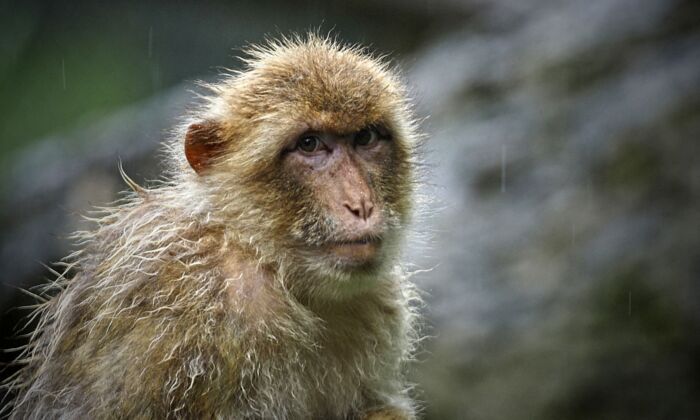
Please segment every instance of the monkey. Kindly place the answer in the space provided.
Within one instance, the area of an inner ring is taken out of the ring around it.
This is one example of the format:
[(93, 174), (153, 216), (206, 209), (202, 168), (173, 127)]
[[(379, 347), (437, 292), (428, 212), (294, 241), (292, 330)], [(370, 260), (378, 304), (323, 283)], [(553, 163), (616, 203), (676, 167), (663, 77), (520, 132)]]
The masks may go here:
[(165, 143), (166, 175), (144, 188), (119, 170), (132, 191), (91, 218), (96, 227), (75, 234), (76, 251), (61, 261), (65, 270), (44, 288), (48, 298), (34, 313), (39, 322), (19, 360), (23, 366), (9, 384), (14, 392), (11, 419), (66, 418), (391, 419), (414, 419), (418, 409), (405, 373), (417, 346), (420, 297), (401, 262), (401, 250), (414, 212), (421, 137), (406, 86), (385, 57), (377, 57), (360, 46), (344, 44), (328, 36), (312, 33), (271, 40), (247, 48), (243, 69), (224, 74), (220, 80), (206, 85), (201, 104), (187, 115)]

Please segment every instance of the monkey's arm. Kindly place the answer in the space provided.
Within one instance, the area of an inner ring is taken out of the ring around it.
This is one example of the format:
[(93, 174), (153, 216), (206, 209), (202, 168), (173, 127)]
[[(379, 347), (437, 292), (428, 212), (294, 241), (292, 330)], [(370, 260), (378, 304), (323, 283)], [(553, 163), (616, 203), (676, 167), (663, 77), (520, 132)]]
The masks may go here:
[(365, 414), (362, 420), (407, 420), (416, 418), (411, 414), (409, 414), (402, 410), (393, 408), (383, 408), (385, 409), (373, 410)]
[(397, 395), (390, 398), (389, 401), (381, 402), (376, 399), (368, 404), (368, 405), (358, 418), (363, 420), (412, 420), (416, 419), (415, 413), (411, 399), (405, 395)]

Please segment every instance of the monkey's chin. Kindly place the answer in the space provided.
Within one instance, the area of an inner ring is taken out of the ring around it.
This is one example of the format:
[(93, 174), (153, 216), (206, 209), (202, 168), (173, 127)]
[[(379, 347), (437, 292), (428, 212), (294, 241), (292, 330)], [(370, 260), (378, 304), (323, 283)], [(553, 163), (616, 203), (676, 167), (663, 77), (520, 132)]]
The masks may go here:
[[(371, 291), (381, 284), (386, 277), (381, 274), (387, 271), (387, 266), (392, 260), (387, 258), (387, 243), (376, 241), (349, 241), (326, 243), (323, 247), (308, 255), (305, 275), (300, 276), (300, 281), (295, 282), (296, 293), (304, 299), (311, 297), (320, 298), (320, 301), (337, 300), (344, 300)], [(322, 251), (323, 258), (319, 258), (318, 251)]]

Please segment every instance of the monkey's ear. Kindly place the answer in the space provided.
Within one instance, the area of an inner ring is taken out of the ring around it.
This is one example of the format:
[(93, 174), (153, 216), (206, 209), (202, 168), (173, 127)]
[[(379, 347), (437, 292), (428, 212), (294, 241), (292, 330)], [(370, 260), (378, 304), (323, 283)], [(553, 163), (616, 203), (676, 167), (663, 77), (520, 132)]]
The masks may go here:
[(185, 155), (191, 167), (200, 175), (212, 164), (215, 159), (223, 154), (225, 144), (222, 138), (219, 124), (212, 121), (206, 121), (201, 123), (196, 123), (189, 126), (187, 132), (185, 139)]

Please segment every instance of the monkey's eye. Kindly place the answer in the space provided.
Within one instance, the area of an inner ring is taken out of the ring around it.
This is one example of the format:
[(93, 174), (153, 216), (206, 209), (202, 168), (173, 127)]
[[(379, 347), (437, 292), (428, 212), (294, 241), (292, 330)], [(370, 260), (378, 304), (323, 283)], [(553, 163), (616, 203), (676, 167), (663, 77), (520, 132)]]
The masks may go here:
[(357, 146), (366, 146), (373, 145), (378, 139), (378, 134), (374, 128), (366, 128), (357, 132), (354, 137), (354, 144)]
[(296, 148), (300, 150), (305, 153), (311, 153), (315, 152), (319, 150), (322, 144), (321, 140), (316, 136), (311, 135), (307, 135), (300, 138), (297, 142)]

